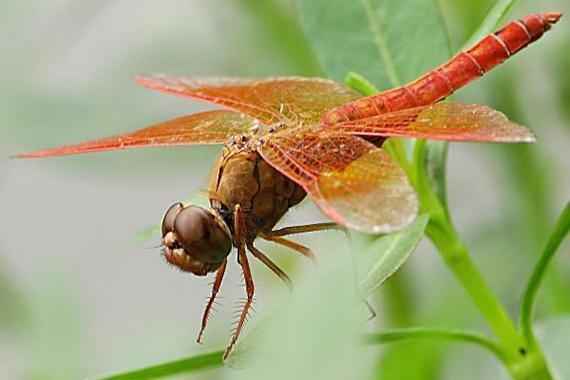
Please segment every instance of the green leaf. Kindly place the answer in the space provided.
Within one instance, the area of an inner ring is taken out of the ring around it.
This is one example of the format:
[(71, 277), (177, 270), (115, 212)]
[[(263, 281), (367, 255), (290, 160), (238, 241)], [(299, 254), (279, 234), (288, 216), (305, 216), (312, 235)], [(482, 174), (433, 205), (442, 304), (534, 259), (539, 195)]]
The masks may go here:
[(462, 49), (465, 49), (470, 47), (488, 34), (493, 32), (503, 21), (505, 17), (518, 0), (498, 0), (493, 6), (487, 14), (484, 20), (466, 42)]
[[(371, 95), (374, 87), (368, 86), (364, 76), (382, 90), (402, 85), (435, 68), (450, 56), (450, 46), (443, 18), (436, 2), (420, 0), (405, 1), (391, 0), (362, 0), (358, 1), (344, 0), (331, 3), (308, 0), (299, 0), (302, 22), (311, 40), (324, 67), (334, 79), (341, 79), (349, 72), (356, 72), (360, 74), (350, 74), (346, 80), (347, 84), (365, 95)], [(434, 192), (445, 205), (445, 164), (447, 144), (439, 142), (430, 142), (427, 149), (428, 159), (426, 164), (430, 170), (429, 178), (434, 185)], [(408, 167), (402, 143), (391, 138), (385, 147), (406, 171), (408, 175), (412, 174)]]
[(529, 342), (534, 343), (535, 340), (532, 328), (532, 317), (539, 289), (544, 277), (547, 268), (558, 249), (570, 231), (570, 202), (568, 202), (557, 222), (555, 227), (549, 238), (541, 255), (536, 264), (532, 274), (527, 284), (521, 304), (521, 313), (520, 317), (522, 330), (525, 337)]
[(298, 4), (301, 18), (301, 23), (313, 45), (322, 64), (330, 77), (341, 82), (350, 71), (357, 72), (370, 80), (380, 89), (392, 88), (403, 84), (436, 67), (446, 59), (449, 53), (448, 40), (442, 16), (435, 1), (415, 0), (339, 0), (332, 2), (308, 0), (299, 0)]
[(223, 350), (199, 355), (177, 360), (170, 362), (135, 370), (107, 376), (99, 378), (101, 380), (125, 380), (154, 379), (183, 373), (187, 374), (198, 371), (222, 366), (222, 360)]
[[(309, 0), (300, 0), (299, 5), (302, 23), (317, 52), (318, 56), (329, 75), (338, 80), (343, 79), (349, 73), (346, 83), (366, 96), (374, 94), (375, 87), (368, 85), (368, 79), (382, 90), (402, 85), (435, 68), (450, 56), (450, 46), (444, 21), (436, 1), (414, 0), (409, 1), (389, 0), (341, 0), (333, 3)], [(429, 158), (428, 164), (436, 194), (445, 203), (445, 160), (447, 149), (447, 143), (430, 143), (427, 150)], [(410, 175), (402, 143), (391, 138), (385, 147)]]
[(286, 60), (290, 61), (295, 70), (305, 76), (320, 76), (322, 71), (305, 35), (303, 34), (293, 11), (281, 1), (277, 0), (240, 0), (239, 2), (248, 12), (253, 22), (253, 27), (256, 29), (258, 36), (270, 46), (277, 47)]
[(551, 318), (537, 323), (538, 337), (540, 345), (543, 350), (546, 357), (547, 364), (553, 375), (553, 378), (557, 380), (570, 379), (570, 362), (568, 359), (568, 344), (570, 341), (570, 316), (555, 318)]
[(420, 215), (412, 225), (399, 232), (387, 235), (375, 240), (367, 249), (363, 257), (362, 267), (365, 269), (359, 281), (359, 288), (362, 296), (366, 296), (372, 293), (388, 278), (400, 268), (419, 243), (423, 235), (429, 219), (428, 215)]

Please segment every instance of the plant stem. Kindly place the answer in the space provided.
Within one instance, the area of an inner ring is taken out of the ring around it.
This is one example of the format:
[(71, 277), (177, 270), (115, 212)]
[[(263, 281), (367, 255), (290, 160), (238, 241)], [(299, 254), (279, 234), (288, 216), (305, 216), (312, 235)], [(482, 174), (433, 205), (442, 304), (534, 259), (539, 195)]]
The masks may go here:
[(443, 259), (472, 299), (497, 337), (505, 347), (513, 348), (510, 356), (518, 357), (518, 349), (525, 346), (524, 342), (508, 315), (490, 287), (474, 265), (465, 246), (452, 226), (441, 226), (438, 222), (429, 222), (427, 229), (427, 234), (442, 255)]
[(410, 178), (413, 174), (413, 169), (409, 163), (408, 159), (406, 155), (406, 149), (403, 144), (401, 139), (397, 138), (389, 138), (383, 145), (383, 149), (385, 149), (389, 154), (401, 167)]
[(557, 222), (554, 230), (549, 238), (540, 258), (534, 268), (534, 270), (527, 284), (521, 305), (520, 322), (523, 334), (525, 338), (532, 346), (538, 345), (532, 329), (532, 320), (534, 307), (540, 286), (545, 274), (546, 269), (557, 250), (568, 234), (570, 230), (570, 203), (569, 201)]
[(543, 355), (538, 346), (527, 342), (516, 328), (500, 301), (476, 267), (470, 257), (467, 249), (461, 240), (449, 219), (440, 219), (441, 214), (436, 214), (430, 222), (426, 230), (427, 235), (438, 249), (447, 265), (464, 288), (479, 310), (495, 335), (499, 339), (503, 355), (503, 360), (514, 379), (552, 379), (546, 365)]
[(426, 233), (440, 252), (445, 262), (471, 298), (489, 325), (494, 334), (499, 340), (503, 354), (502, 358), (514, 379), (552, 379), (546, 364), (543, 355), (538, 346), (529, 344), (517, 329), (501, 303), (491, 288), (473, 263), (466, 247), (459, 236), (447, 212), (445, 207), (435, 195), (431, 187), (424, 167), (425, 151), (425, 140), (419, 140), (416, 144), (414, 152), (414, 162), (415, 176), (410, 179), (420, 197), (422, 212), (430, 214), (430, 221), (426, 229)]
[(408, 328), (393, 329), (383, 332), (369, 334), (365, 335), (365, 342), (373, 344), (384, 343), (413, 339), (440, 339), (453, 340), (471, 343), (481, 346), (489, 350), (496, 355), (499, 359), (503, 360), (504, 351), (501, 346), (480, 333), (456, 329), (444, 328), (436, 328), (428, 327), (426, 328), (418, 327)]

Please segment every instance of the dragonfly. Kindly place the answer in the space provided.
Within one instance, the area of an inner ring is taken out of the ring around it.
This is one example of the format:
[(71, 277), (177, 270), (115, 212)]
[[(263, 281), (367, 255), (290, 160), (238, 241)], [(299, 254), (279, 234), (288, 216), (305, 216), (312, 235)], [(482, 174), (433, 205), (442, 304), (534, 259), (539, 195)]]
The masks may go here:
[[(183, 271), (199, 276), (215, 273), (212, 290), (203, 317), (197, 340), (201, 341), (213, 304), (222, 284), (230, 252), (235, 248), (238, 262), (244, 274), (246, 298), (223, 358), (226, 359), (239, 338), (254, 299), (254, 285), (249, 262), (248, 251), (291, 287), (290, 277), (253, 243), (260, 238), (279, 244), (310, 258), (315, 257), (311, 249), (286, 237), (290, 235), (340, 228), (347, 228), (374, 234), (388, 233), (402, 229), (413, 221), (418, 211), (418, 199), (404, 171), (382, 148), (383, 142), (390, 137), (479, 142), (526, 143), (536, 141), (532, 131), (509, 120), (500, 112), (483, 105), (459, 103), (443, 100), (461, 87), (479, 77), (540, 37), (561, 17), (561, 13), (543, 13), (528, 16), (510, 23), (427, 74), (408, 84), (367, 98), (343, 84), (323, 78), (281, 77), (258, 79), (219, 77), (172, 77), (160, 75), (136, 77), (137, 82), (148, 88), (219, 105), (222, 109), (192, 114), (156, 124), (130, 133), (18, 155), (19, 158), (35, 158), (144, 147), (207, 144), (222, 145), (221, 154), (214, 165), (208, 186), (209, 208), (177, 203), (168, 208), (162, 222), (162, 253), (167, 262)], [(288, 210), (302, 201), (308, 195), (332, 222), (294, 226), (276, 229), (276, 225)]]

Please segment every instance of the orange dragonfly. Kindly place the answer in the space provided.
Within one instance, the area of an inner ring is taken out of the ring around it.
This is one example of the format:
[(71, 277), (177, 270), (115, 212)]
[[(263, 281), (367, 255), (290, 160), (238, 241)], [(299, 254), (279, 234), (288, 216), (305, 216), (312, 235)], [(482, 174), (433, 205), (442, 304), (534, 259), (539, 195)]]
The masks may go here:
[[(457, 141), (494, 142), (533, 142), (535, 137), (531, 131), (510, 121), (502, 113), (482, 105), (438, 102), (467, 83), (477, 78), (538, 38), (562, 16), (558, 13), (542, 13), (511, 22), (499, 31), (486, 37), (469, 50), (461, 52), (443, 65), (408, 85), (369, 97), (364, 97), (342, 84), (327, 79), (294, 77), (255, 79), (143, 76), (136, 79), (143, 86), (220, 105), (225, 109), (192, 114), (157, 124), (131, 133), (19, 155), (20, 158), (45, 157), (141, 147), (206, 144), (223, 144), (222, 152), (213, 169), (208, 188), (210, 209), (176, 203), (167, 210), (162, 223), (163, 255), (168, 262), (181, 269), (199, 276), (216, 273), (211, 295), (203, 316), (198, 342), (202, 337), (212, 305), (221, 285), (230, 251), (235, 246), (245, 280), (247, 298), (224, 358), (228, 355), (238, 339), (253, 300), (254, 286), (246, 250), (258, 259), (290, 286), (290, 279), (276, 264), (253, 245), (257, 237), (276, 242), (313, 259), (312, 250), (284, 237), (288, 235), (344, 227), (375, 234), (396, 231), (412, 222), (418, 210), (418, 201), (405, 173), (381, 148), (383, 140), (391, 136)], [(333, 222), (273, 229), (287, 210), (301, 201), (307, 194)]]

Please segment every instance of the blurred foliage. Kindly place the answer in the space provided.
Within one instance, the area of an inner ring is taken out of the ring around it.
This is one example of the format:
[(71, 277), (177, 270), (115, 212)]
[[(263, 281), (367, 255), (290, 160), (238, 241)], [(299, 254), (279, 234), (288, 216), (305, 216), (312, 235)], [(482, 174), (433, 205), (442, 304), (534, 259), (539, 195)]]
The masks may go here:
[(253, 351), (252, 360), (248, 367), (232, 374), (233, 379), (280, 379), (305, 378), (309, 377), (323, 379), (359, 379), (368, 377), (374, 357), (368, 354), (360, 341), (360, 335), (366, 330), (365, 319), (357, 306), (357, 301), (353, 277), (350, 269), (350, 260), (346, 245), (337, 240), (344, 248), (338, 249), (341, 257), (329, 257), (321, 260), (321, 268), (308, 276), (297, 280), (295, 294), (263, 327), (265, 332), (252, 346)]
[[(22, 331), (27, 326), (28, 322), (29, 314), (27, 302), (21, 290), (17, 288), (12, 278), (2, 263), (0, 261), (0, 333), (14, 334)], [(0, 258), (2, 252), (0, 250)]]
[(31, 322), (27, 330), (28, 335), (24, 339), (24, 347), (27, 357), (28, 372), (26, 378), (39, 380), (50, 379), (77, 378), (84, 370), (83, 366), (85, 353), (76, 348), (81, 347), (85, 329), (83, 322), (84, 318), (81, 314), (73, 291), (66, 276), (56, 269), (46, 271), (41, 281), (41, 291), (32, 295), (29, 300), (32, 310), (30, 310)]
[[(0, 3), (1, 39), (5, 58), (0, 63), (0, 150), (6, 154), (134, 129), (158, 120), (202, 109), (196, 103), (150, 94), (130, 82), (131, 75), (147, 72), (167, 72), (175, 74), (216, 74), (250, 76), (283, 75), (323, 75), (324, 69), (341, 82), (346, 74), (339, 63), (373, 80), (381, 90), (406, 81), (440, 64), (448, 55), (447, 33), (438, 11), (425, 1), (385, 1), (379, 13), (409, 26), (411, 21), (427, 27), (389, 29), (385, 44), (394, 51), (396, 75), (385, 72), (377, 63), (386, 59), (369, 38), (345, 41), (343, 35), (362, 32), (366, 27), (366, 10), (334, 12), (330, 2), (306, 1), (251, 0), (208, 2), (165, 1), (155, 9), (149, 2), (67, 1)], [(461, 226), (477, 263), (512, 310), (516, 309), (522, 278), (527, 275), (558, 211), (568, 196), (568, 148), (570, 117), (570, 26), (566, 18), (544, 39), (457, 95), (459, 100), (489, 104), (536, 131), (540, 142), (531, 146), (501, 146), (473, 148), (498, 186), (496, 218)], [(495, 378), (500, 370), (491, 355), (444, 343), (422, 342), (400, 342), (390, 348), (362, 350), (354, 341), (344, 347), (349, 333), (365, 330), (362, 315), (352, 316), (346, 267), (351, 265), (340, 241), (313, 242), (327, 256), (344, 258), (325, 275), (304, 280), (297, 290), (301, 297), (284, 309), (259, 347), (265, 364), (237, 376), (260, 378), (275, 377), (275, 373), (302, 378), (308, 374), (365, 378), (447, 379), (458, 378)], [(3, 336), (23, 352), (22, 378), (76, 378), (88, 368), (95, 373), (107, 373), (110, 363), (93, 363), (82, 349), (84, 316), (77, 311), (82, 300), (67, 292), (69, 275), (39, 269), (29, 292), (8, 262), (2, 261), (0, 276), (0, 324)], [(379, 316), (371, 325), (406, 327), (414, 323), (430, 325), (446, 324), (477, 327), (483, 323), (433, 255), (424, 248), (379, 291)], [(161, 168), (185, 168), (192, 176), (206, 173), (217, 149), (201, 148), (126, 153), (118, 166), (112, 155), (54, 160), (49, 164), (87, 177), (94, 168), (107, 175), (140, 176)], [(492, 0), (439, 0), (454, 52), (474, 32), (492, 5)], [(538, 315), (569, 314), (568, 249), (565, 245), (559, 263), (549, 275)], [(539, 338), (557, 370), (568, 363), (558, 354), (567, 350), (568, 319), (544, 320)], [(521, 0), (508, 18), (545, 10), (570, 11), (567, 0), (537, 2)], [(304, 21), (308, 32), (321, 37), (313, 52), (298, 20)], [(318, 63), (315, 52), (325, 49), (333, 59)], [(285, 358), (302, 358), (297, 368), (284, 367)], [(333, 18), (334, 30), (322, 30), (322, 19)], [(123, 5), (122, 20), (107, 19)], [(458, 195), (451, 193), (452, 213), (464, 206), (453, 202)], [(203, 23), (187, 20), (196, 12), (203, 16)], [(95, 29), (100, 20), (110, 23), (108, 30)], [(209, 377), (235, 377), (226, 371)], [(331, 375), (327, 366), (341, 369)], [(393, 6), (407, 8), (395, 13)], [(331, 337), (330, 328), (340, 330)], [(4, 249), (3, 255), (17, 255)]]
[(83, 371), (81, 358), (83, 352), (75, 348), (80, 346), (81, 328), (81, 320), (76, 309), (76, 301), (69, 291), (68, 285), (62, 276), (48, 272), (40, 280), (41, 290), (33, 294), (27, 294), (14, 288), (5, 273), (0, 273), (0, 333), (20, 351), (25, 353), (24, 367), (20, 369), (19, 378), (32, 379), (52, 379), (75, 378)]
[[(565, 127), (570, 129), (570, 76), (566, 75), (559, 75), (554, 83), (556, 92), (556, 98), (560, 103), (556, 105), (562, 112), (566, 120)], [(564, 40), (558, 43), (557, 49), (560, 51), (560, 58), (552, 61), (549, 68), (555, 75), (570, 72), (570, 51), (566, 48), (568, 40)]]
[(570, 363), (568, 360), (568, 342), (570, 338), (570, 317), (566, 316), (565, 317), (549, 318), (538, 323), (539, 331), (539, 340), (547, 355), (549, 361), (549, 365), (552, 369), (556, 379), (566, 379), (570, 377)]

